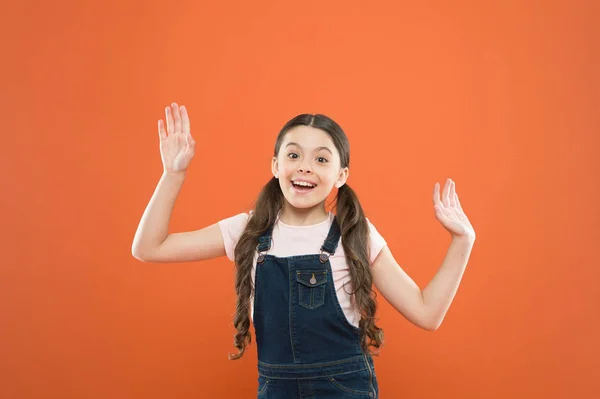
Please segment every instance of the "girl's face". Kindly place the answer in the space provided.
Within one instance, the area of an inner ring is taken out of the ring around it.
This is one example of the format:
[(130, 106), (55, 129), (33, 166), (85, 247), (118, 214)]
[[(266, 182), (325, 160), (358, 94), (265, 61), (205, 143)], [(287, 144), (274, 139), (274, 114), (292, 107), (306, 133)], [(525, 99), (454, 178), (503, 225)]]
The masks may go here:
[(339, 153), (329, 135), (323, 130), (308, 126), (300, 125), (288, 130), (283, 140), (277, 157), (272, 159), (272, 172), (279, 182), (282, 191), (287, 201), (295, 208), (310, 208), (326, 200), (333, 187), (340, 188), (346, 181), (349, 174), (348, 167), (341, 169)]

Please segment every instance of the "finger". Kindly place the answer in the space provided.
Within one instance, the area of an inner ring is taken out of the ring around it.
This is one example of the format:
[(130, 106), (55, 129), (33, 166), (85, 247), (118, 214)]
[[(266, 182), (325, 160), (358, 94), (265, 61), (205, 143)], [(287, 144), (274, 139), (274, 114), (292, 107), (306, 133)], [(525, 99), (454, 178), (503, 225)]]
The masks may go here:
[(170, 106), (167, 106), (165, 109), (167, 128), (167, 134), (169, 135), (174, 134), (174, 123), (172, 115), (172, 111)]
[(171, 106), (172, 106), (175, 130), (175, 134), (181, 134), (182, 130), (181, 129), (181, 118), (179, 110), (179, 107), (176, 102), (173, 102)]
[(451, 185), (449, 197), (450, 206), (452, 207), (456, 207), (457, 204), (456, 203), (455, 199), (456, 195), (455, 186), (455, 182), (453, 181), (452, 180)]
[(192, 139), (191, 135), (182, 133), (182, 137), (184, 137), (186, 146), (186, 150), (189, 150), (193, 145)]
[(182, 127), (182, 133), (186, 136), (190, 134), (190, 124), (189, 117), (187, 113), (187, 109), (183, 106), (181, 106), (180, 109), (181, 113)]
[(435, 182), (437, 183), (434, 186), (433, 197), (433, 201), (434, 205), (441, 205), (440, 197), (439, 192), (439, 183)]
[(459, 211), (457, 213), (458, 218), (461, 220), (469, 223), (467, 218), (464, 212), (460, 206), (458, 198), (458, 195), (456, 195), (457, 207)]
[(450, 206), (449, 195), (451, 183), (451, 181), (449, 178), (446, 182), (442, 195), (442, 200), (443, 204), (447, 207)]
[(161, 141), (166, 140), (167, 136), (167, 134), (164, 128), (164, 124), (161, 118), (158, 122), (158, 128), (159, 138)]

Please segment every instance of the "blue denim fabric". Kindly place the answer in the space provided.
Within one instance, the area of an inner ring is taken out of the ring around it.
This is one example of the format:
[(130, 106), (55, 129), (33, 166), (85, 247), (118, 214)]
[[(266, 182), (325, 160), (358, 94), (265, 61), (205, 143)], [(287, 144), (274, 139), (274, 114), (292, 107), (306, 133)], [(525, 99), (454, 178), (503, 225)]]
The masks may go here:
[(335, 217), (320, 253), (287, 257), (276, 257), (267, 253), (271, 245), (272, 227), (259, 238), (257, 265), (255, 279), (254, 312), (253, 320), (256, 336), (259, 373), (257, 398), (262, 399), (311, 399), (358, 398), (373, 399), (378, 397), (378, 387), (372, 357), (361, 348), (358, 328), (348, 322), (342, 310), (336, 294), (329, 257), (335, 252), (340, 238), (339, 226)]

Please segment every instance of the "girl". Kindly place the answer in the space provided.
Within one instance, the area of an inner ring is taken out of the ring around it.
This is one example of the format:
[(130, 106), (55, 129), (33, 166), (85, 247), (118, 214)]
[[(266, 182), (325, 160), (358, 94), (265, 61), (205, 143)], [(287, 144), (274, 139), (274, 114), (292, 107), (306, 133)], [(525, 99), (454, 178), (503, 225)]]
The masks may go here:
[[(198, 231), (167, 234), (170, 216), (189, 164), (194, 155), (195, 143), (190, 133), (190, 121), (185, 107), (173, 103), (166, 111), (166, 131), (162, 119), (158, 123), (163, 175), (137, 229), (132, 247), (133, 257), (146, 262), (180, 262), (205, 260), (225, 255), (235, 263), (237, 303), (234, 324), (237, 331), (234, 343), (239, 352), (229, 359), (240, 359), (251, 340), (249, 329), (251, 316), (255, 330), (258, 356), (258, 398), (377, 398), (379, 391), (372, 356), (369, 347), (379, 348), (383, 342), (383, 332), (375, 323), (376, 304), (373, 284), (390, 304), (415, 325), (432, 332), (439, 327), (455, 295), (475, 240), (475, 232), (460, 205), (453, 180), (447, 180), (440, 200), (439, 184), (435, 183), (433, 197), (435, 216), (452, 236), (452, 243), (437, 274), (422, 292), (396, 262), (383, 238), (365, 216), (356, 194), (347, 184), (349, 173), (349, 142), (339, 124), (324, 115), (298, 115), (283, 126), (276, 140), (271, 166), (273, 177), (263, 188), (252, 211), (229, 217)], [(335, 214), (326, 211), (325, 201), (335, 186), (337, 190)]]

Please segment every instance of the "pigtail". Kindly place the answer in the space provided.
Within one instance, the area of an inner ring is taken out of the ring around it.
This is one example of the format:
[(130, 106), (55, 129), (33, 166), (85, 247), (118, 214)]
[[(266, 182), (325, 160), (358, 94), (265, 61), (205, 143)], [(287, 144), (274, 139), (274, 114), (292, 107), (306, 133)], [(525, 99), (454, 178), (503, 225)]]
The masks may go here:
[(251, 274), (253, 266), (254, 253), (257, 247), (259, 238), (270, 226), (274, 224), (277, 216), (283, 204), (283, 196), (278, 179), (273, 177), (262, 189), (256, 201), (254, 211), (250, 216), (247, 224), (239, 239), (234, 251), (234, 258), (236, 269), (235, 289), (237, 294), (236, 307), (234, 318), (234, 326), (237, 331), (234, 336), (234, 346), (240, 351), (236, 354), (229, 354), (229, 360), (236, 360), (242, 357), (246, 348), (252, 341), (250, 330), (250, 312), (251, 308), (250, 298), (254, 291)]
[(377, 307), (376, 293), (372, 288), (372, 279), (368, 249), (369, 231), (368, 223), (356, 193), (345, 183), (338, 191), (336, 204), (337, 218), (340, 227), (342, 238), (342, 243), (350, 273), (355, 303), (361, 314), (359, 325), (361, 337), (361, 345), (364, 351), (377, 356), (379, 351), (373, 353), (369, 350), (370, 346), (380, 348), (384, 340), (383, 330), (375, 325), (375, 315)]

